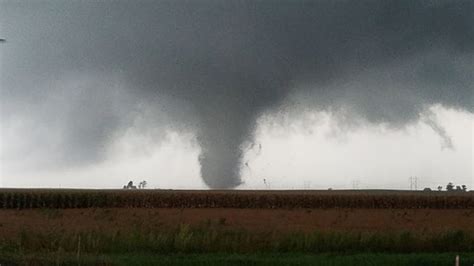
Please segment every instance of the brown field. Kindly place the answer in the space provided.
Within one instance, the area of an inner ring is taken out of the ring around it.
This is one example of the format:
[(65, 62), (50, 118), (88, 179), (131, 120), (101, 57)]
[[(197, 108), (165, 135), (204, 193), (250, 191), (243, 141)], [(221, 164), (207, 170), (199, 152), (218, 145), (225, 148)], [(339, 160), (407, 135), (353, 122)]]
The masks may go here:
[(14, 236), (24, 230), (42, 232), (61, 231), (78, 232), (91, 230), (105, 232), (129, 231), (135, 228), (155, 230), (170, 228), (180, 224), (199, 226), (205, 224), (216, 224), (225, 228), (259, 231), (285, 232), (296, 231), (308, 232), (315, 231), (390, 231), (441, 232), (449, 230), (460, 230), (474, 233), (474, 193), (367, 191), (179, 191), (165, 190), (128, 191), (116, 190), (103, 191), (85, 190), (10, 190), (0, 190), (0, 233), (0, 237)]
[(451, 193), (443, 192), (373, 191), (189, 191), (155, 190), (30, 190), (5, 189), (0, 191), (0, 258), (8, 257), (20, 262), (23, 254), (48, 254), (45, 258), (64, 256), (78, 259), (79, 254), (121, 254), (133, 252), (141, 253), (145, 252), (165, 254), (184, 253), (232, 253), (285, 252), (289, 253), (366, 252), (474, 252), (474, 193), (468, 192)]
[(429, 233), (444, 232), (450, 230), (463, 230), (474, 234), (474, 209), (458, 209), (454, 210), (438, 209), (312, 209), (227, 209), (219, 208), (187, 209), (163, 208), (109, 208), (97, 209), (72, 209), (50, 210), (33, 209), (23, 210), (0, 210), (0, 237), (9, 237), (16, 236), (24, 230), (44, 233), (65, 231), (72, 232), (99, 231), (97, 232), (111, 233), (131, 231), (138, 227), (143, 230), (160, 230), (173, 227), (179, 224), (188, 224), (194, 226), (213, 224), (226, 228), (239, 229), (262, 232), (282, 232), (300, 231), (304, 232), (323, 231), (407, 231)]

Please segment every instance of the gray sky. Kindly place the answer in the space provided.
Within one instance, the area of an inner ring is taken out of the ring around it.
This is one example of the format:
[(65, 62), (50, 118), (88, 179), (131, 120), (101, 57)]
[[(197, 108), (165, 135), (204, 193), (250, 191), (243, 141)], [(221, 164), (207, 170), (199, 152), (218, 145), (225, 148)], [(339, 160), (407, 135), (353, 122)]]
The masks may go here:
[(273, 187), (326, 186), (340, 187), (358, 183), (381, 187), (398, 187), (406, 183), (409, 175), (416, 175), (427, 182), (472, 182), (474, 51), (474, 3), (470, 1), (109, 1), (2, 1), (0, 5), (0, 35), (8, 41), (0, 45), (1, 61), (0, 78), (1, 174), (3, 186), (37, 186), (112, 187), (131, 178), (148, 178), (155, 186), (172, 187), (252, 188), (261, 186), (263, 177), (272, 181)]

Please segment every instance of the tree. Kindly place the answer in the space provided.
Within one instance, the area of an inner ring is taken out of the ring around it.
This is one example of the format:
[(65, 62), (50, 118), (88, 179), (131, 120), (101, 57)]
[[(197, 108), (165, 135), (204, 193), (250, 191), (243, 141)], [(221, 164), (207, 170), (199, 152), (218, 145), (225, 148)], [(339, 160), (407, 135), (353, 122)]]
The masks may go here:
[(442, 191), (442, 186), (439, 186), (437, 187), (438, 191)]
[(139, 187), (140, 189), (144, 189), (147, 185), (147, 181), (144, 180), (139, 183)]
[(462, 189), (465, 193), (467, 190), (467, 186), (466, 185), (462, 185)]
[(453, 183), (451, 182), (449, 182), (446, 187), (446, 190), (452, 192), (450, 191), (454, 191), (454, 187), (455, 187)]
[(125, 185), (124, 188), (129, 189), (136, 189), (137, 187), (133, 185), (133, 181), (129, 181), (126, 187)]

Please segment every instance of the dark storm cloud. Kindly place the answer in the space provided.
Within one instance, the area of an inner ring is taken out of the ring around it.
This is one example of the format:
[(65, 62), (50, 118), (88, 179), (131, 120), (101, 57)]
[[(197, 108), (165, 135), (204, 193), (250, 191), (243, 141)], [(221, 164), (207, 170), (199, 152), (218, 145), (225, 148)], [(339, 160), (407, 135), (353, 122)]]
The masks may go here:
[[(78, 154), (71, 161), (100, 160), (101, 150), (117, 132), (127, 128), (142, 109), (157, 110), (156, 105), (162, 106), (161, 110), (171, 118), (165, 121), (149, 121), (149, 127), (161, 127), (165, 124), (179, 124), (196, 133), (202, 150), (199, 158), (203, 180), (211, 187), (233, 187), (239, 184), (243, 142), (252, 142), (257, 118), (286, 104), (291, 95), (305, 95), (300, 101), (315, 109), (331, 111), (346, 110), (352, 116), (361, 116), (370, 122), (400, 126), (419, 119), (426, 106), (440, 104), (472, 112), (474, 27), (473, 1), (199, 1), (30, 1), (3, 1), (1, 15), (2, 33), (9, 43), (2, 44), (2, 120), (20, 112), (41, 124), (54, 122), (49, 130), (60, 132), (64, 154)], [(444, 131), (432, 121), (431, 127), (439, 133)], [(51, 101), (54, 95), (66, 93), (64, 98)]]

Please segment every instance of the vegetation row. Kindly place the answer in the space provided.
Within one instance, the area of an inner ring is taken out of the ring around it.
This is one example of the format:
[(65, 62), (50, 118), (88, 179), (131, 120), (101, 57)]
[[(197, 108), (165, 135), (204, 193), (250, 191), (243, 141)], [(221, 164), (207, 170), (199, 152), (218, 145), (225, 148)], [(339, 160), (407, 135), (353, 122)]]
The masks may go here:
[(269, 209), (276, 208), (404, 208), (414, 209), (423, 208), (448, 209), (466, 209), (474, 208), (474, 193), (468, 192), (464, 193), (432, 192), (369, 193), (327, 192), (300, 193), (296, 192), (262, 192), (240, 191), (175, 191), (153, 190), (96, 190), (0, 190), (0, 208), (11, 209), (38, 208), (98, 208), (109, 207), (132, 208), (265, 208)]

